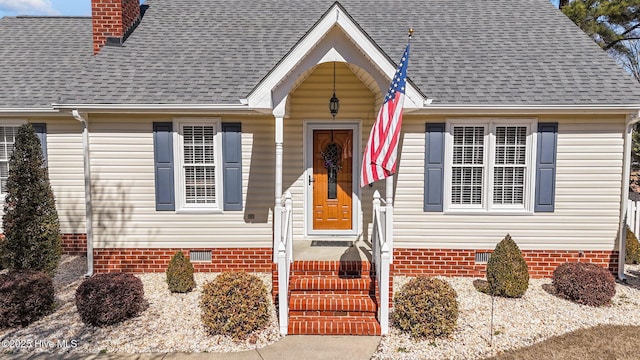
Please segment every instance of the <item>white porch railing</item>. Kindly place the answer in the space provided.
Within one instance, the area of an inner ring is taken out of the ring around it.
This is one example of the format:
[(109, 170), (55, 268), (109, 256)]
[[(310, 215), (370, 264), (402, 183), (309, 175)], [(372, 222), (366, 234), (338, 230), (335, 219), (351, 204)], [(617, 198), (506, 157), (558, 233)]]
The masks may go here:
[(640, 232), (640, 201), (628, 200), (626, 219), (627, 224), (636, 236), (638, 236)]
[(381, 205), (385, 200), (381, 198), (380, 193), (376, 190), (373, 196), (373, 225), (371, 241), (372, 243), (372, 260), (375, 271), (379, 294), (378, 317), (380, 323), (382, 336), (388, 334), (389, 328), (389, 294), (390, 262), (393, 250), (391, 244), (388, 240), (392, 235), (392, 225), (388, 222), (392, 222), (393, 208)]
[(292, 241), (292, 198), (291, 193), (287, 191), (281, 198), (280, 214), (275, 214), (281, 219), (275, 224), (280, 226), (280, 230), (275, 232), (277, 236), (277, 258), (278, 280), (279, 320), (281, 335), (287, 335), (288, 328), (289, 306), (288, 292), (290, 269), (291, 264), (293, 260)]

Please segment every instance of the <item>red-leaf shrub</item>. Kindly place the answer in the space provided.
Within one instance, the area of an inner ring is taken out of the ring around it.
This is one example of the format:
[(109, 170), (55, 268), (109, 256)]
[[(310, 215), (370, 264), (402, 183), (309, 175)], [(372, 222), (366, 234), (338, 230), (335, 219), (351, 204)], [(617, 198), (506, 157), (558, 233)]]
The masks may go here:
[(607, 269), (591, 263), (565, 263), (558, 266), (553, 273), (553, 284), (558, 294), (563, 297), (577, 303), (592, 306), (600, 306), (608, 303), (615, 294), (615, 280), (613, 276)]
[(144, 292), (143, 285), (140, 279), (130, 274), (120, 273), (108, 273), (106, 274), (99, 274), (86, 280), (77, 288), (75, 298), (77, 308), (83, 322), (95, 326), (102, 326), (114, 324), (136, 316), (145, 308)]
[(0, 275), (0, 328), (11, 327), (19, 325), (25, 326), (37, 320), (51, 311), (54, 305), (54, 289), (51, 277), (45, 273), (26, 270), (22, 271), (15, 271)]

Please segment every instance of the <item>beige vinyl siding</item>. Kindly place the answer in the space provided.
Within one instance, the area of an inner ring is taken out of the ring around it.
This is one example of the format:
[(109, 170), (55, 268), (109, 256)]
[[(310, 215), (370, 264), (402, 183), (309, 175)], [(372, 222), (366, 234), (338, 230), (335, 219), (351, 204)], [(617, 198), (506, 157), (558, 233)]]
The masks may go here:
[[(546, 115), (537, 117), (538, 122), (559, 122), (555, 212), (511, 216), (487, 214), (474, 215), (431, 213), (423, 212), (425, 122), (445, 122), (447, 117), (405, 114), (395, 196), (395, 247), (491, 249), (509, 232), (523, 249), (613, 249), (617, 234), (621, 185), (624, 116), (566, 115)], [(92, 187), (94, 211), (94, 239), (96, 247), (209, 247), (270, 247), (272, 243), (272, 211), (274, 200), (274, 168), (275, 164), (274, 117), (253, 114), (212, 116), (223, 122), (242, 122), (243, 211), (202, 214), (155, 211), (155, 193), (153, 139), (153, 122), (172, 122), (173, 115), (92, 114), (89, 119), (91, 137)], [(318, 66), (289, 96), (288, 111), (285, 119), (283, 189), (292, 191), (294, 210), (294, 241), (304, 239), (305, 207), (305, 121), (332, 123), (327, 104), (332, 94), (333, 64), (327, 63)], [(47, 122), (50, 172), (64, 232), (84, 232), (84, 205), (81, 128), (77, 121), (70, 119), (29, 119), (34, 122)], [(336, 122), (356, 122), (360, 127), (360, 151), (354, 155), (360, 159), (378, 110), (380, 100), (348, 66), (337, 63), (336, 92), (341, 104)], [(370, 188), (359, 189), (361, 202), (360, 225), (365, 240), (370, 235), (372, 194), (377, 188), (384, 197), (385, 181), (380, 181)], [(359, 172), (359, 162), (354, 169)]]
[(446, 117), (418, 117), (406, 116), (403, 126), (404, 140), (396, 190), (395, 211), (395, 247), (492, 249), (507, 233), (511, 234), (522, 249), (572, 249), (576, 250), (613, 249), (617, 237), (622, 169), (624, 116), (557, 116), (546, 115), (537, 117), (539, 122), (558, 122), (557, 172), (556, 183), (555, 212), (508, 216), (487, 214), (467, 215), (459, 214), (423, 213), (424, 158), (425, 122), (445, 122)]
[[(404, 120), (395, 197), (395, 247), (491, 249), (509, 232), (523, 249), (612, 249), (616, 240), (617, 232), (621, 183), (624, 116), (555, 115), (533, 116), (540, 122), (559, 122), (556, 192), (556, 210), (552, 213), (537, 213), (525, 215), (506, 215), (482, 214), (472, 215), (429, 213), (423, 212), (425, 122), (446, 122), (447, 116), (418, 116), (406, 114)], [(290, 94), (289, 115), (285, 120), (283, 188), (292, 192), (294, 208), (294, 240), (305, 239), (305, 190), (308, 180), (304, 177), (305, 163), (303, 158), (305, 121), (332, 121), (328, 111), (328, 101), (332, 93), (333, 66), (330, 62), (317, 67), (301, 85)], [(338, 63), (336, 69), (336, 91), (341, 107), (336, 121), (359, 120), (361, 132), (361, 154), (380, 105), (376, 96), (346, 65)], [(361, 209), (360, 219), (363, 238), (368, 239), (371, 228), (371, 204), (373, 191), (377, 189), (384, 196), (385, 181), (379, 181), (371, 188), (360, 189)]]
[[(50, 182), (54, 193), (62, 233), (85, 233), (85, 214), (83, 158), (81, 126), (79, 122), (72, 118), (6, 118), (0, 119), (0, 125), (8, 121), (22, 120), (34, 123), (47, 123), (47, 150)], [(0, 205), (0, 224), (3, 211)]]
[[(332, 96), (333, 86), (333, 63), (325, 63), (318, 66), (301, 85), (290, 94), (290, 117), (285, 120), (283, 188), (292, 192), (294, 209), (293, 228), (294, 241), (305, 238), (304, 219), (307, 209), (304, 208), (306, 200), (304, 196), (307, 185), (307, 180), (304, 176), (305, 164), (303, 153), (305, 142), (304, 125), (306, 121), (323, 122), (330, 124), (333, 120), (329, 112), (329, 100)], [(340, 110), (334, 122), (355, 122), (360, 124), (361, 136), (360, 140), (361, 150), (352, 156), (360, 158), (372, 125), (377, 115), (376, 98), (366, 85), (343, 63), (336, 63), (336, 95), (340, 101)], [(383, 192), (385, 182), (379, 182), (372, 188), (366, 187), (361, 190), (361, 198), (366, 200), (362, 208), (364, 214), (360, 217), (367, 234), (367, 226), (371, 221), (371, 202), (374, 190), (378, 189)], [(357, 174), (361, 170), (359, 161), (354, 168)], [(354, 208), (354, 217), (358, 210)]]
[(153, 150), (153, 122), (170, 122), (174, 118), (168, 115), (157, 116), (127, 115), (94, 115), (90, 117), (92, 175), (95, 247), (256, 247), (270, 247), (272, 243), (271, 228), (271, 209), (273, 205), (274, 173), (274, 132), (273, 117), (255, 117), (221, 116), (222, 121), (242, 122), (243, 202), (245, 211), (226, 211), (222, 213), (177, 213), (173, 211), (155, 211), (154, 155)]

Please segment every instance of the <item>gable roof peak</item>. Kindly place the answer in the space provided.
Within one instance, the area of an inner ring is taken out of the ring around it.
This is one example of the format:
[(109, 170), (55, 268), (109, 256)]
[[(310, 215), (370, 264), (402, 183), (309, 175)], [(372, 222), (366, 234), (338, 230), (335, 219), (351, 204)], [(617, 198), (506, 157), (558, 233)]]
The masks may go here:
[[(386, 90), (396, 70), (396, 65), (382, 49), (360, 26), (339, 1), (335, 1), (320, 18), (261, 81), (256, 85), (247, 98), (240, 101), (248, 104), (250, 108), (268, 110), (277, 108), (282, 101), (286, 101), (288, 94), (292, 91), (297, 79), (296, 74), (304, 74), (310, 69), (324, 62), (337, 61), (345, 62), (356, 65), (368, 72), (375, 80), (382, 93)], [(423, 108), (427, 100), (417, 87), (408, 81), (406, 94), (405, 109), (410, 110)]]

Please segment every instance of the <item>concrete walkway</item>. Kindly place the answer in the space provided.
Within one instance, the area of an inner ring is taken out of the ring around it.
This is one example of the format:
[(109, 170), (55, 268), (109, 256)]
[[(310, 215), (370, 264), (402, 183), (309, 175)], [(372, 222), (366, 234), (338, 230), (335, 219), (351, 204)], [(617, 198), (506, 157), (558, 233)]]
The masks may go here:
[(0, 359), (42, 360), (51, 358), (68, 360), (85, 359), (114, 360), (118, 359), (133, 360), (198, 360), (202, 359), (223, 360), (336, 360), (369, 360), (379, 344), (380, 337), (366, 336), (302, 336), (290, 335), (272, 345), (260, 349), (233, 353), (151, 353), (129, 354), (69, 354), (65, 355), (45, 353), (17, 356), (13, 355), (0, 355)]

